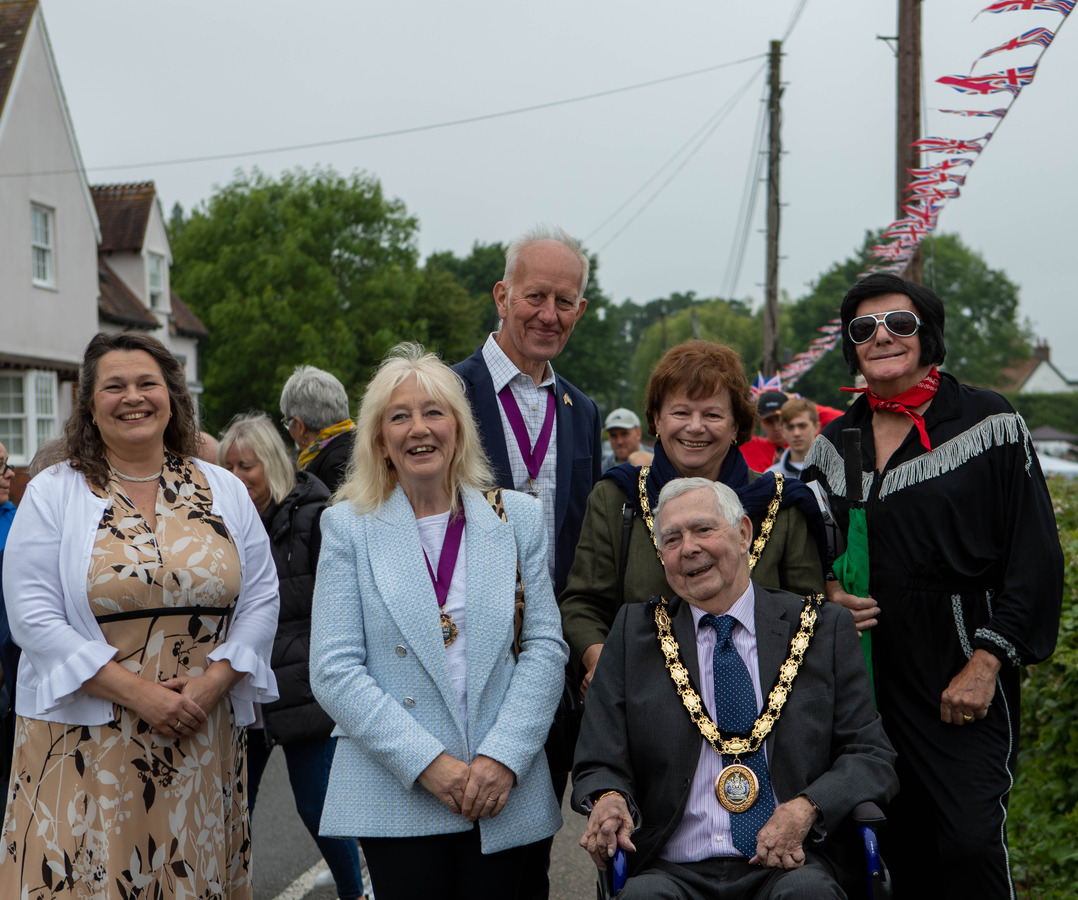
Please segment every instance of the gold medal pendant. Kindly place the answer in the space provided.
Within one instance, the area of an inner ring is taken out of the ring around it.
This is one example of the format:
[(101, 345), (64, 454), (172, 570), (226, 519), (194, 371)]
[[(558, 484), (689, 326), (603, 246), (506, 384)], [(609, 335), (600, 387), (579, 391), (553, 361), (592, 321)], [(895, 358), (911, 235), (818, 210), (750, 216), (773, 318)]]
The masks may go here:
[(447, 647), (454, 642), (459, 634), (458, 628), (448, 613), (443, 610), (440, 615), (440, 620), (444, 643)]
[(731, 813), (744, 812), (753, 806), (759, 793), (759, 781), (754, 771), (746, 766), (736, 762), (723, 768), (716, 779), (715, 792), (720, 804)]

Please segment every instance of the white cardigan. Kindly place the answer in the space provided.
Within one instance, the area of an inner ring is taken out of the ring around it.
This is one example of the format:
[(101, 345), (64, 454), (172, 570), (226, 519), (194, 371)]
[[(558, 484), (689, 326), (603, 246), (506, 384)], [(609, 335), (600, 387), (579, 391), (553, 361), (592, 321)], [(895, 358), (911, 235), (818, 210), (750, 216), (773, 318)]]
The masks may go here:
[[(12, 524), (4, 556), (3, 587), (13, 640), (22, 648), (16, 691), (16, 713), (26, 717), (69, 724), (100, 725), (113, 720), (113, 702), (85, 694), (80, 688), (118, 652), (106, 641), (90, 607), (86, 588), (91, 556), (100, 521), (109, 501), (94, 494), (82, 474), (65, 462), (43, 471), (29, 483)], [(276, 681), (269, 664), (279, 605), (277, 576), (265, 530), (243, 484), (227, 470), (194, 459), (195, 465), (205, 474), (213, 496), (212, 512), (221, 517), (237, 548), (241, 565), (241, 591), (225, 640), (208, 655), (210, 662), (226, 658), (236, 671), (247, 673), (230, 691), (237, 726), (254, 722), (254, 703), (277, 700)]]

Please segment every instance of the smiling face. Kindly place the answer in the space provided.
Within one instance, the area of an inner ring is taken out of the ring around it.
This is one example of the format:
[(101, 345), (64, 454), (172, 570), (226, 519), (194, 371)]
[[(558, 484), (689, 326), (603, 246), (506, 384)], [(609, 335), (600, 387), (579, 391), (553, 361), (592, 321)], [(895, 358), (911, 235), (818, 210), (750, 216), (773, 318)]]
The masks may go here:
[(382, 418), (379, 445), (385, 458), (389, 461), (406, 493), (414, 501), (418, 497), (448, 497), (449, 468), (455, 454), (458, 423), (446, 405), (439, 402), (418, 385), (417, 376), (411, 375), (394, 389)]
[(874, 336), (863, 343), (856, 345), (858, 368), (865, 378), (869, 388), (884, 398), (892, 397), (916, 384), (930, 371), (931, 366), (920, 364), (921, 346), (919, 333), (906, 337), (897, 336), (891, 333), (882, 322), (882, 314), (894, 310), (907, 310), (917, 314), (916, 308), (910, 299), (903, 294), (885, 294), (860, 302), (857, 307), (855, 317), (873, 315), (880, 317)]
[(520, 251), (511, 283), (500, 281), (493, 288), (499, 317), (503, 321), (495, 341), (521, 372), (530, 375), (539, 383), (548, 362), (561, 353), (575, 325), (586, 309), (587, 301), (580, 296), (583, 273), (580, 261), (566, 246), (556, 241), (547, 240), (529, 244)]
[(223, 467), (237, 476), (245, 486), (253, 503), (260, 514), (266, 510), (270, 504), (272, 496), (264, 465), (250, 449), (241, 447), (238, 443), (233, 443), (226, 454)]
[(163, 436), (171, 414), (169, 394), (160, 367), (150, 354), (143, 350), (111, 351), (103, 355), (98, 362), (91, 410), (106, 449), (121, 458), (144, 455), (149, 451), (163, 452)]
[(682, 477), (700, 476), (714, 480), (737, 434), (737, 424), (733, 417), (729, 393), (724, 387), (710, 397), (694, 400), (682, 392), (664, 400), (655, 421), (655, 430), (670, 461)]
[(663, 504), (658, 537), (663, 559), (666, 578), (674, 592), (691, 604), (716, 615), (724, 614), (748, 588), (749, 578), (747, 555), (752, 535), (751, 522), (744, 515), (736, 526), (731, 526), (720, 512), (714, 492), (709, 488), (699, 488), (685, 493)]

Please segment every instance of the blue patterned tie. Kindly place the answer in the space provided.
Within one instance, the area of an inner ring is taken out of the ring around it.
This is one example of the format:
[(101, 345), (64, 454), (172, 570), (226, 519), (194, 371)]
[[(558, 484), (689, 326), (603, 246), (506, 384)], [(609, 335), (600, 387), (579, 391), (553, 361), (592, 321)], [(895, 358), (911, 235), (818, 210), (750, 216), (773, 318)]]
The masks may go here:
[[(731, 632), (737, 620), (727, 615), (718, 617), (708, 614), (701, 620), (715, 629), (717, 637), (713, 657), (713, 671), (716, 713), (716, 724), (722, 733), (749, 733), (758, 715), (755, 693), (749, 672), (731, 640)], [(763, 746), (757, 752), (741, 757), (740, 761), (755, 773), (759, 782), (759, 794), (754, 804), (744, 812), (730, 814), (734, 846), (749, 859), (756, 854), (757, 833), (774, 812), (774, 801)], [(724, 757), (724, 764), (733, 763), (733, 758)]]

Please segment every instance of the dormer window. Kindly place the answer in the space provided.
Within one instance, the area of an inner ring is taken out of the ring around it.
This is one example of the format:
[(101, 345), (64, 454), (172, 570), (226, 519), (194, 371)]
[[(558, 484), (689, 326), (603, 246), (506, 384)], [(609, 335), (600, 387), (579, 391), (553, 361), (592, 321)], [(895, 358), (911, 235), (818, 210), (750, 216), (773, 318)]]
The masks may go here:
[(165, 301), (165, 261), (162, 255), (154, 253), (147, 254), (149, 285), (149, 298), (151, 310), (165, 311), (167, 307)]
[(32, 260), (32, 283), (36, 286), (51, 288), (55, 287), (54, 234), (54, 210), (37, 204), (31, 204)]

